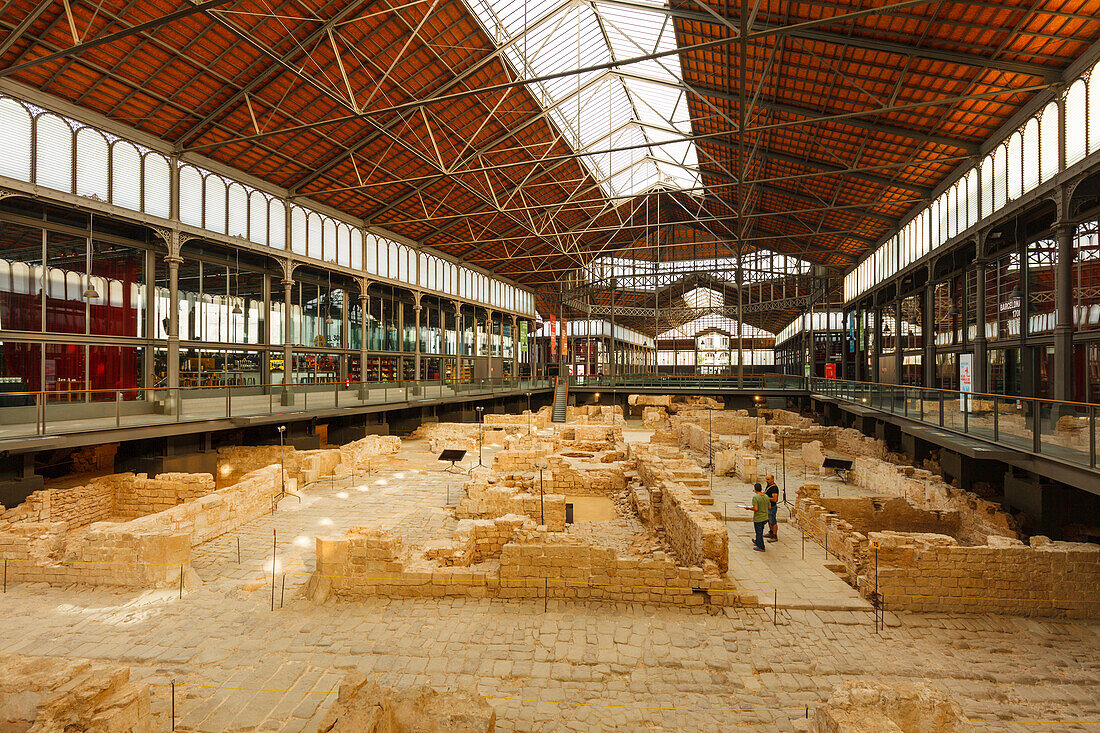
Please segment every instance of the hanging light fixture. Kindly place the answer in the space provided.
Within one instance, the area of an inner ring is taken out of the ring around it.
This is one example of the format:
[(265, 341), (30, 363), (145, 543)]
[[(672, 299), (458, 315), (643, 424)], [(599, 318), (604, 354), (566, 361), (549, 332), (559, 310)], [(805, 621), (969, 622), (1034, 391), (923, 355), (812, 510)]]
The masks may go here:
[(235, 251), (236, 261), (236, 266), (233, 273), (234, 291), (234, 305), (231, 311), (233, 315), (239, 315), (243, 314), (243, 310), (240, 304), (239, 297), (236, 293), (239, 289), (239, 249)]
[(331, 299), (332, 295), (331, 288), (331, 271), (328, 274), (328, 288), (325, 295), (326, 315), (324, 322), (326, 326), (332, 325), (333, 321), (330, 311)]
[(100, 295), (99, 294), (92, 283), (90, 275), (87, 282), (87, 286), (83, 293), (83, 298), (90, 300), (99, 299)]

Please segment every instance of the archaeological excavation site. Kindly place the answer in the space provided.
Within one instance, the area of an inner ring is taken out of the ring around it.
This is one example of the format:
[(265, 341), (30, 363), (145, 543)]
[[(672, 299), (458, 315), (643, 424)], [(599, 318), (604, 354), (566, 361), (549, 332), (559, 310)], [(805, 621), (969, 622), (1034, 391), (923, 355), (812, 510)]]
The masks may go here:
[[(721, 397), (630, 393), (608, 403), (574, 398), (569, 405), (424, 416), (398, 436), (375, 431), (337, 445), (353, 431), (321, 423), (294, 430), (239, 432), (185, 458), (131, 456), (145, 471), (110, 472), (125, 446), (80, 448), (67, 464), (77, 470), (50, 480), (0, 515), (5, 617), (10, 628), (0, 666), (0, 729), (18, 731), (446, 731), (746, 729), (836, 732), (977, 730), (995, 720), (1051, 718), (1059, 704), (1097, 711), (1095, 663), (1076, 656), (1095, 649), (1095, 622), (1100, 616), (1100, 544), (1051, 539), (1028, 529), (1029, 518), (999, 502), (984, 483), (975, 492), (945, 479), (934, 455), (919, 464), (854, 428), (824, 425), (798, 406), (728, 406)], [(774, 507), (775, 531), (757, 550), (754, 499)], [(148, 470), (200, 462), (209, 471)], [(1066, 695), (1056, 701), (1044, 692), (1053, 684)]]
[(1100, 0), (97, 0), (0, 0), (0, 733), (1100, 733)]

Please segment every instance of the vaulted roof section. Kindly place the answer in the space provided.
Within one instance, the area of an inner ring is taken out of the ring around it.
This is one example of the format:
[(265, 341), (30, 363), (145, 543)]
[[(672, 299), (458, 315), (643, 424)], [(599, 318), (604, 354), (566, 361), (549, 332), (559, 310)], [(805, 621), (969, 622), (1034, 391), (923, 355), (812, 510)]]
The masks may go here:
[(1065, 69), (1100, 39), (1100, 0), (874, 0), (722, 2), (715, 0), (593, 0), (563, 3), (519, 0), (69, 0), (6, 0), (0, 7), (0, 78), (12, 79), (161, 138), (183, 153), (199, 154), (452, 255), (536, 286), (552, 282), (603, 253), (620, 251), (645, 238), (657, 219), (675, 225), (664, 257), (691, 257), (707, 237), (716, 257), (741, 250), (772, 249), (843, 269), (855, 262), (1024, 106), (1060, 80)]

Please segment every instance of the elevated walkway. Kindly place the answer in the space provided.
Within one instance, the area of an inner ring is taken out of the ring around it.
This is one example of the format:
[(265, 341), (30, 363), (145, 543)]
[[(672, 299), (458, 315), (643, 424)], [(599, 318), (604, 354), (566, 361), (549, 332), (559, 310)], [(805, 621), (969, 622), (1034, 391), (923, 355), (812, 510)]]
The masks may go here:
[(346, 416), (522, 396), (529, 392), (545, 392), (552, 388), (548, 379), (486, 379), (468, 383), (415, 382), (359, 384), (355, 383), (295, 385), (292, 397), (286, 400), (280, 384), (267, 388), (251, 386), (170, 390), (136, 390), (106, 394), (76, 395), (76, 402), (57, 402), (55, 393), (20, 393), (4, 395), (24, 404), (0, 408), (0, 451), (11, 454), (177, 435), (183, 435), (268, 424)]

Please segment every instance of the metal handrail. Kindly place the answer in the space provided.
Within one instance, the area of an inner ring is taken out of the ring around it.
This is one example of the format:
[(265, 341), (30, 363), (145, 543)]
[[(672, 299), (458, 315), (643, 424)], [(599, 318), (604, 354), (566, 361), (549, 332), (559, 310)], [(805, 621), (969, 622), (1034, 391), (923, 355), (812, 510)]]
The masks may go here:
[(987, 398), (1036, 401), (1092, 408), (1100, 408), (1100, 403), (1093, 403), (1062, 400), (1051, 398), (1017, 395), (976, 392), (966, 392), (935, 387), (929, 387), (918, 385), (897, 384), (811, 377), (811, 384), (850, 384), (882, 389), (896, 390), (903, 389), (941, 392), (951, 395), (957, 399), (964, 395), (974, 398)]

